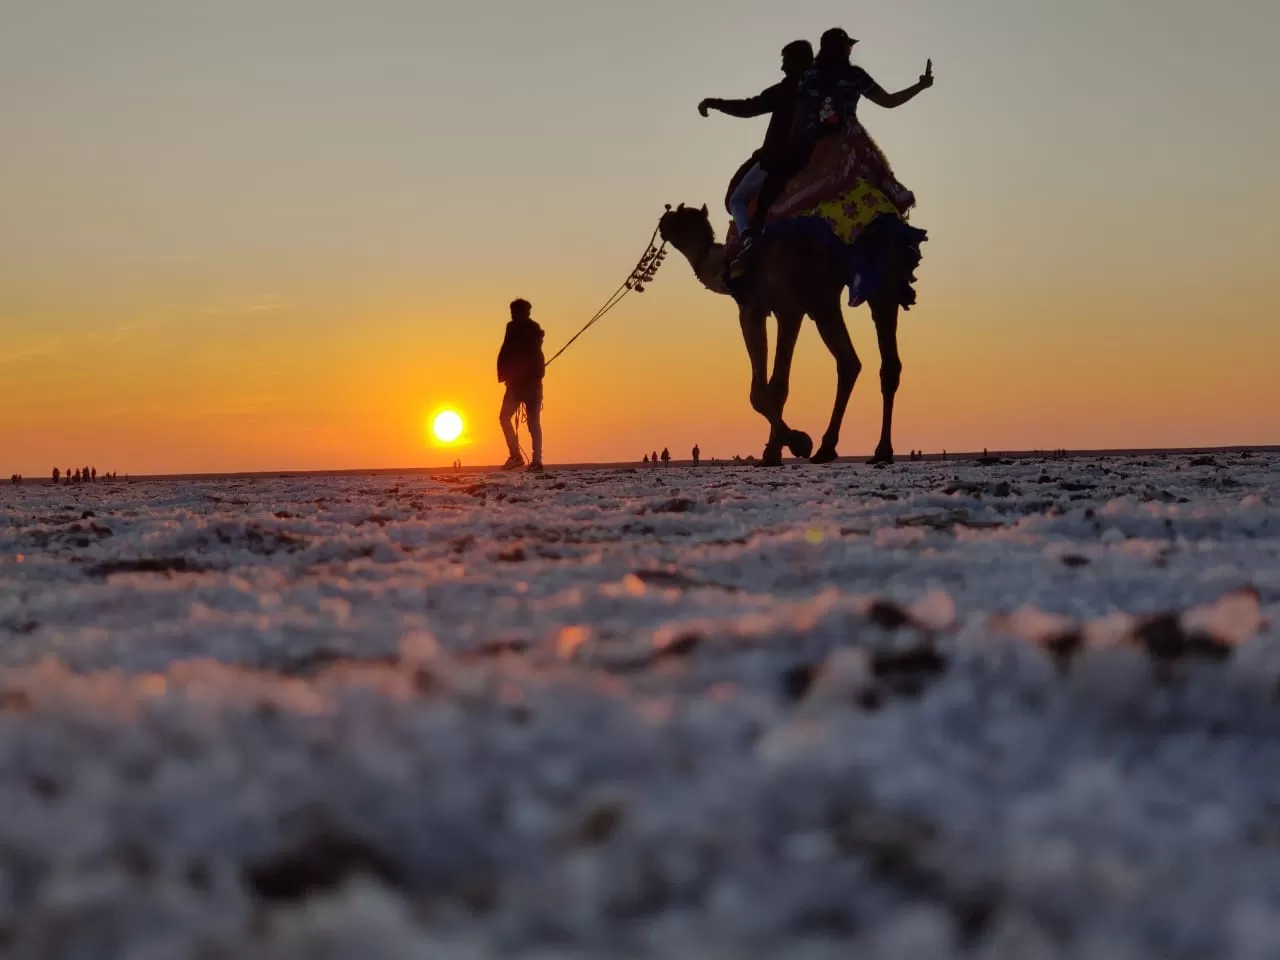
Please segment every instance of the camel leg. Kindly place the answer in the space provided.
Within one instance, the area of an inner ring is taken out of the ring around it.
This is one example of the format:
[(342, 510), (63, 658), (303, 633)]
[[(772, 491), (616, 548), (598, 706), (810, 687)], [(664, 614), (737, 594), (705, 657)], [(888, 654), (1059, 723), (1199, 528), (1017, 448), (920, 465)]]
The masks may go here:
[(892, 420), (895, 395), (900, 384), (902, 365), (899, 354), (897, 334), (899, 306), (891, 295), (870, 305), (877, 333), (881, 363), (880, 377), (883, 402), (883, 412), (881, 436), (871, 463), (878, 464), (892, 464), (894, 460), (892, 440)]
[(813, 463), (827, 463), (838, 459), (837, 446), (843, 419), (851, 393), (862, 366), (851, 341), (844, 319), (838, 294), (819, 310), (811, 313), (822, 339), (836, 361), (837, 371), (837, 389), (830, 422), (819, 449), (811, 458)]
[[(789, 379), (796, 345), (803, 321), (804, 313), (779, 313), (778, 318), (778, 338), (773, 371), (769, 384), (780, 420), (789, 395)], [(790, 449), (795, 457), (808, 458), (814, 449), (812, 439), (803, 431), (791, 430), (782, 437), (782, 443)]]
[(781, 410), (777, 403), (766, 374), (767, 365), (768, 339), (766, 322), (767, 313), (745, 307), (740, 310), (740, 326), (751, 364), (751, 381), (750, 398), (751, 406), (769, 422), (771, 429), (770, 435), (760, 465), (771, 466), (780, 465), (783, 440), (790, 432), (781, 418)]

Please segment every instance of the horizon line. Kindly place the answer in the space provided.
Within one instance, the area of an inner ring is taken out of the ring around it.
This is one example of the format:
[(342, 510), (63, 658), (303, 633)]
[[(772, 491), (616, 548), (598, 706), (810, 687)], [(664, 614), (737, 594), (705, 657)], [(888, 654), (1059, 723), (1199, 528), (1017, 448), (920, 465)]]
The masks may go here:
[[(950, 451), (923, 454), (919, 460), (910, 461), (907, 455), (896, 455), (897, 462), (950, 462), (990, 458), (1015, 459), (1153, 455), (1162, 456), (1240, 452), (1280, 453), (1280, 445), (1254, 444), (1155, 448), (1107, 448), (1091, 449)], [(452, 466), (364, 468), (294, 469), (216, 472), (212, 471), (126, 475), (117, 480), (156, 482), (161, 481), (233, 479), (285, 479), (299, 477), (321, 477), (449, 474), (483, 472), (501, 472), (502, 465), (495, 463), (457, 468)], [(581, 461), (547, 464), (548, 468), (563, 470), (626, 469), (646, 465), (642, 461)], [(750, 459), (700, 459), (699, 466), (730, 466), (752, 463), (756, 458), (753, 454)], [(51, 476), (44, 475), (37, 477), (23, 477), (23, 483), (54, 485)], [(691, 458), (672, 458), (667, 465), (694, 466)], [(840, 456), (836, 463), (863, 461), (867, 455)], [(804, 464), (807, 459), (787, 459), (784, 464)], [(99, 478), (98, 482), (115, 482)], [(60, 480), (59, 486), (67, 484), (65, 480)]]

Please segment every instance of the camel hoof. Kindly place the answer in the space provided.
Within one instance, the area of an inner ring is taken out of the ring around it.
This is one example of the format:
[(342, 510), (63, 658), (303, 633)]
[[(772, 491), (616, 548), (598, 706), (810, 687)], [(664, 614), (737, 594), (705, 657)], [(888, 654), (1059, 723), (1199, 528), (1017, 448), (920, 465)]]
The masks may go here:
[(884, 466), (894, 464), (895, 460), (892, 453), (886, 454), (876, 453), (868, 462), (869, 465), (876, 466)]
[(813, 451), (813, 440), (807, 433), (797, 430), (792, 430), (787, 441), (788, 448), (795, 457), (802, 459), (809, 458)]
[(839, 456), (834, 446), (823, 445), (810, 459), (810, 462), (814, 464), (825, 464), (835, 462)]
[(779, 467), (783, 465), (782, 455), (780, 450), (766, 450), (762, 455), (761, 459), (757, 463), (757, 467)]

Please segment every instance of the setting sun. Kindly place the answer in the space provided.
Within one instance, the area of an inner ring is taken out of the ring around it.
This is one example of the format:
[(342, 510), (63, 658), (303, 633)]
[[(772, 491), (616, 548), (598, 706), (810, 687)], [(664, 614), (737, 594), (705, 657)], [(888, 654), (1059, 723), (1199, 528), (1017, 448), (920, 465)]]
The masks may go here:
[(436, 439), (443, 443), (453, 443), (461, 436), (464, 428), (463, 420), (457, 412), (451, 410), (447, 410), (438, 414), (435, 418), (432, 425), (432, 432)]

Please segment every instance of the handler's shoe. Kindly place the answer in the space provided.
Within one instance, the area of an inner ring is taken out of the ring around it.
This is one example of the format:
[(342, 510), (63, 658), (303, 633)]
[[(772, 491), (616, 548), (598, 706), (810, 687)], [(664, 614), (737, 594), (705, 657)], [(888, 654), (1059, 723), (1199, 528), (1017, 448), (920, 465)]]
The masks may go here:
[(511, 471), (516, 470), (524, 466), (524, 461), (519, 455), (509, 457), (501, 469), (505, 471)]

